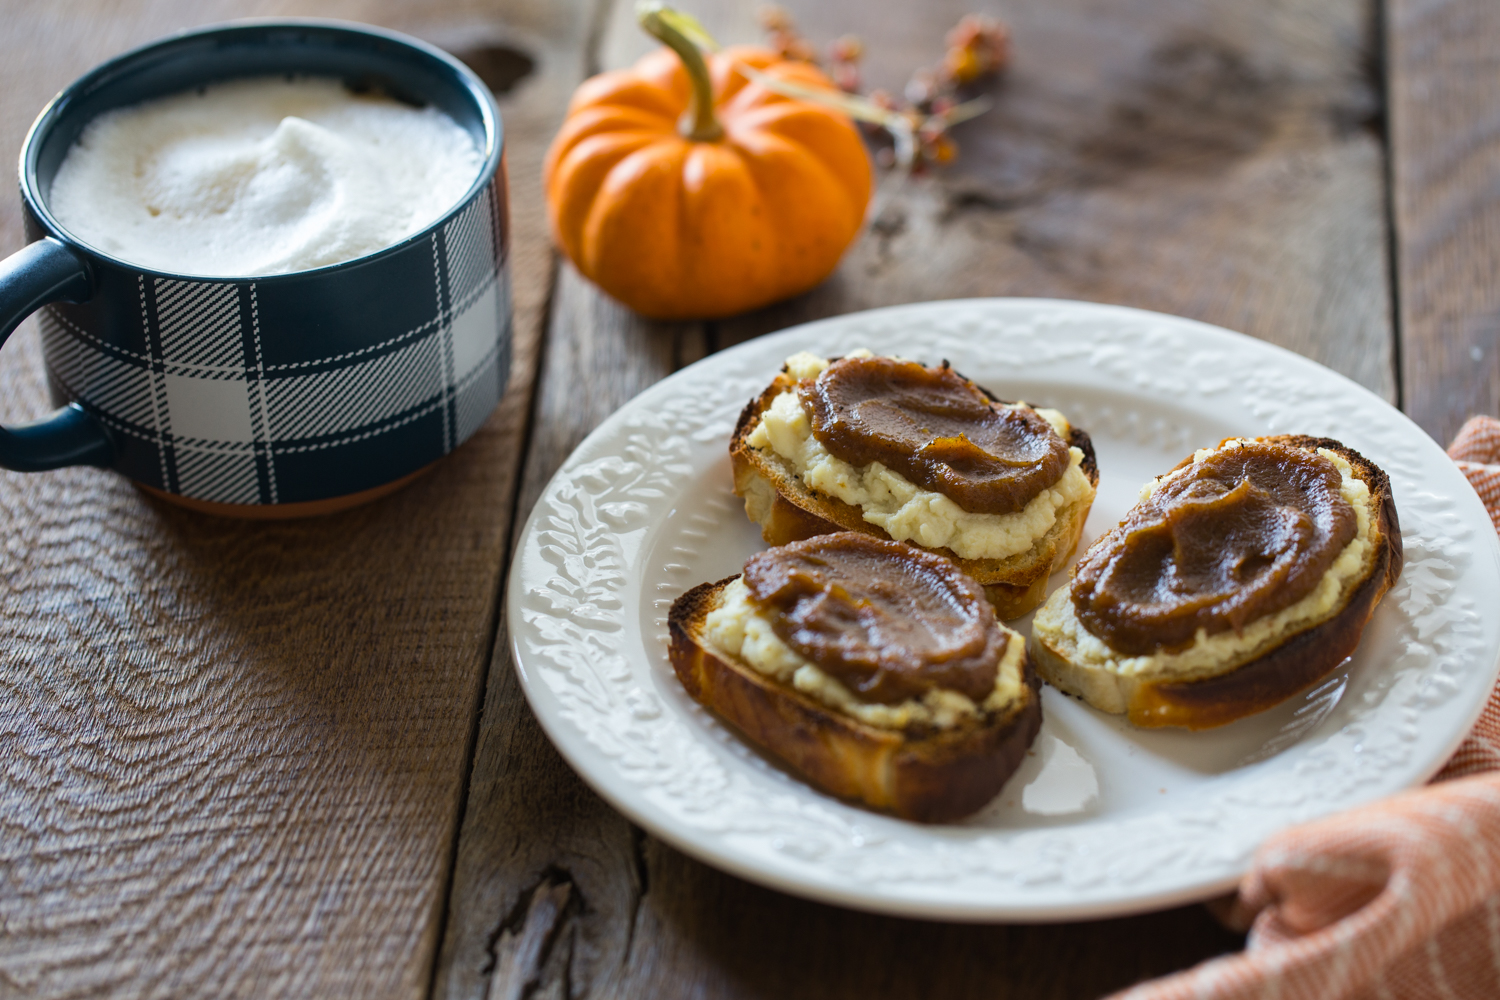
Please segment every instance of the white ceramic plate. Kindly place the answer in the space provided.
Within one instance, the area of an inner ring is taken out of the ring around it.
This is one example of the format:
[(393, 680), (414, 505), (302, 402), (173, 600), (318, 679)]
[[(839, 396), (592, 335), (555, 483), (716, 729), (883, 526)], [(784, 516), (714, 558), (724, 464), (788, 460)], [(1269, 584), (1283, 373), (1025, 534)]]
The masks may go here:
[[(1439, 447), (1403, 415), (1356, 384), (1304, 358), (1247, 337), (1184, 319), (1123, 308), (1050, 300), (995, 299), (930, 303), (842, 316), (770, 335), (703, 360), (642, 393), (598, 428), (564, 464), (532, 511), (512, 568), (506, 612), (525, 693), (547, 733), (588, 784), (634, 821), (693, 856), (746, 878), (806, 897), (875, 911), (952, 919), (1050, 920), (1119, 915), (1209, 897), (1233, 887), (1263, 839), (1282, 828), (1419, 784), (1438, 769), (1479, 714), (1500, 667), (1500, 543), (1477, 497)], [(1224, 436), (1293, 432), (1336, 437), (1372, 459), (1390, 474), (1407, 552), (1404, 575), (1379, 608), (1356, 655), (1315, 691), (1255, 717), (1209, 732), (1142, 731), (1046, 688), (1043, 727), (1030, 756), (995, 801), (966, 823), (935, 828), (888, 818), (825, 797), (766, 761), (686, 696), (668, 664), (665, 619), (671, 601), (694, 584), (731, 575), (763, 544), (731, 491), (727, 444), (736, 416), (792, 353), (805, 349), (831, 356), (859, 347), (953, 365), (1000, 396), (1058, 407), (1093, 436), (1102, 480), (1081, 548), (1122, 517), (1143, 482)]]

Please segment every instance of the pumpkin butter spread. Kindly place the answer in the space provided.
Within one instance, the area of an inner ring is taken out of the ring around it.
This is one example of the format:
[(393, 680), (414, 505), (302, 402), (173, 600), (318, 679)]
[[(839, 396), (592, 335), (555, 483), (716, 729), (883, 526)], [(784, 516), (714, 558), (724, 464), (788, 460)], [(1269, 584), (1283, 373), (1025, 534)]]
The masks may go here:
[(848, 532), (816, 537), (757, 554), (746, 563), (742, 576), (725, 586), (719, 604), (705, 617), (704, 636), (712, 646), (751, 665), (754, 669), (868, 725), (888, 729), (916, 727), (949, 728), (985, 712), (1003, 709), (1022, 695), (1024, 646), (1019, 636), (999, 624), (981, 587), (940, 556), (861, 534)]
[(1034, 628), (1062, 639), (1073, 662), (1143, 679), (1207, 677), (1288, 635), (1332, 615), (1365, 577), (1368, 562), (1377, 554), (1377, 519), (1369, 489), (1343, 457), (1328, 449), (1306, 450), (1282, 442), (1233, 439), (1196, 453), (1190, 463), (1146, 484), (1139, 504), (1079, 564), (1071, 587), (1057, 590), (1037, 614)]
[(1001, 559), (1026, 551), (1052, 528), (1060, 510), (1091, 496), (1093, 489), (1081, 467), (1083, 452), (1066, 444), (1070, 426), (1058, 411), (991, 402), (977, 387), (945, 365), (933, 369), (905, 359), (872, 356), (869, 351), (857, 351), (832, 362), (804, 352), (787, 359), (788, 373), (799, 385), (775, 397), (746, 441), (751, 448), (770, 449), (789, 462), (807, 487), (860, 508), (864, 519), (898, 540), (950, 550), (963, 559)]

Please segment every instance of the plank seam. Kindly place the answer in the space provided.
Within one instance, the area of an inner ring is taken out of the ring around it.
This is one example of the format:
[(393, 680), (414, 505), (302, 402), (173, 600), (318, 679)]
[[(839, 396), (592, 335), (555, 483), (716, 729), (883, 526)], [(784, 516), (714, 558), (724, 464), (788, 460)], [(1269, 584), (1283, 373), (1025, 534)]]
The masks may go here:
[(1401, 278), (1400, 237), (1396, 207), (1395, 162), (1393, 142), (1391, 73), (1394, 62), (1390, 46), (1389, 17), (1389, 0), (1374, 0), (1372, 13), (1374, 37), (1371, 47), (1379, 60), (1379, 69), (1375, 75), (1380, 106), (1383, 194), (1383, 208), (1386, 225), (1386, 250), (1391, 317), (1393, 381), (1396, 407), (1405, 412), (1404, 339), (1407, 331), (1402, 310), (1403, 292)]

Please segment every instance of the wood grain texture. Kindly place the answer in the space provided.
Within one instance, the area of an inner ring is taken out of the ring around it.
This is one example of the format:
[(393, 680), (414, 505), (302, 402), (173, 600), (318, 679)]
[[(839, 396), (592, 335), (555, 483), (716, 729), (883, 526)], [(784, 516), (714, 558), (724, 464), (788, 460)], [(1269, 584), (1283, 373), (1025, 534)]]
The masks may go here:
[[(720, 323), (659, 325), (632, 316), (564, 267), (557, 289), (518, 510), (525, 512), (572, 447), (613, 408), (687, 360), (793, 323), (872, 306), (967, 295), (1050, 295), (1118, 302), (1182, 314), (1237, 328), (1310, 355), (1390, 398), (1396, 396), (1383, 188), (1372, 8), (1359, 0), (1252, 5), (1229, 2), (1038, 3), (1007, 5), (1018, 48), (1014, 72), (995, 92), (997, 108), (959, 134), (966, 154), (952, 170), (908, 181), (886, 176), (868, 230), (829, 282), (796, 300)], [(861, 997), (922, 995), (1091, 997), (1238, 946), (1197, 906), (1132, 919), (1057, 926), (957, 926), (869, 916), (793, 899), (717, 872), (642, 834), (592, 794), (547, 743), (520, 694), (502, 627), (486, 693), (435, 996)], [(940, 54), (943, 33), (969, 6), (960, 2), (868, 8), (851, 2), (789, 5), (808, 33), (821, 41), (853, 29), (868, 41), (870, 79), (888, 87)], [(621, 67), (644, 51), (626, 3), (615, 3), (600, 45), (600, 64)], [(749, 8), (726, 1), (692, 5), (722, 41), (758, 38)]]
[(1500, 6), (1490, 0), (1387, 0), (1387, 54), (1392, 177), (1405, 408), (1411, 417), (1442, 442), (1448, 442), (1469, 414), (1500, 412), (1500, 100)]
[[(148, 499), (114, 475), (85, 468), (35, 475), (0, 473), (0, 913), (0, 997), (423, 996), (428, 989), (483, 673), (493, 639), (494, 611), (551, 263), (540, 212), (536, 167), (556, 113), (572, 86), (539, 57), (537, 75), (503, 96), (513, 187), (513, 257), (517, 319), (513, 375), (501, 409), (461, 451), (392, 498), (345, 514), (293, 524), (246, 524), (195, 515)], [(359, 19), (415, 32), (505, 63), (504, 43), (546, 58), (552, 26), (543, 15), (509, 33), (498, 26), (527, 5), (448, 1), (415, 7), (394, 2), (248, 3), (6, 3), (0, 86), (0, 146), (14, 153), (33, 116), (53, 93), (101, 58), (187, 25), (252, 14), (311, 14)], [(7, 422), (39, 414), (45, 405), (37, 340), (29, 329), (15, 337), (0, 362), (0, 413)], [(0, 203), (0, 251), (15, 250), (23, 237), (14, 195)]]

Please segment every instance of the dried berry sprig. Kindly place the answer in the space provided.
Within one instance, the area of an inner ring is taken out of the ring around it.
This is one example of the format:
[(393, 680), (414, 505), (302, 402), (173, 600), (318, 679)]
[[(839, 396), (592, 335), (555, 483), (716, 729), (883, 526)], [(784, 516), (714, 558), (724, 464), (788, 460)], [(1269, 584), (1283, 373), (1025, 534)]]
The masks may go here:
[(949, 47), (944, 59), (943, 68), (948, 77), (959, 87), (999, 73), (1008, 66), (1010, 51), (1010, 36), (1007, 27), (996, 18), (977, 14), (968, 14), (948, 33), (946, 40)]
[(815, 64), (819, 62), (816, 48), (799, 34), (788, 12), (777, 4), (765, 4), (757, 12), (758, 18), (767, 34), (769, 47), (785, 60), (803, 61)]
[[(982, 97), (963, 100), (963, 89), (1002, 72), (1009, 63), (1010, 35), (1003, 23), (991, 17), (969, 13), (945, 36), (948, 47), (940, 64), (914, 72), (904, 88), (901, 103), (881, 89), (862, 96), (859, 64), (865, 48), (855, 36), (844, 36), (829, 45), (827, 67), (836, 85), (855, 101), (839, 105), (852, 116), (888, 133), (893, 145), (876, 153), (882, 164), (920, 172), (924, 165), (948, 163), (957, 155), (957, 146), (948, 133), (953, 126), (989, 109), (989, 101)], [(758, 12), (771, 46), (783, 57), (820, 64), (815, 47), (801, 36), (786, 9), (768, 4)], [(805, 88), (799, 88), (803, 99), (818, 99)], [(759, 79), (764, 85), (777, 90), (776, 82)]]
[[(901, 106), (880, 90), (866, 96), (859, 94), (858, 62), (864, 51), (861, 43), (850, 35), (835, 41), (829, 54), (835, 79), (843, 81), (839, 90), (810, 87), (773, 77), (741, 62), (736, 68), (749, 79), (786, 97), (822, 103), (888, 133), (893, 145), (877, 152), (877, 159), (887, 166), (898, 166), (915, 173), (926, 163), (948, 163), (958, 151), (948, 132), (954, 125), (983, 113), (992, 105), (986, 97), (958, 101), (958, 76), (946, 70), (929, 71), (935, 89), (921, 101), (909, 100)], [(953, 58), (953, 63), (971, 73), (974, 66), (985, 66), (984, 75), (995, 72), (1004, 63), (1003, 27), (989, 19), (977, 19), (971, 14), (949, 36), (949, 41), (975, 53), (974, 57)], [(771, 47), (784, 57), (819, 64), (816, 52), (796, 31), (794, 23), (782, 8), (762, 7), (761, 18), (770, 36)], [(695, 17), (654, 0), (637, 0), (638, 8), (670, 23), (692, 44), (706, 51), (720, 51), (720, 46)]]
[(858, 94), (862, 90), (859, 63), (864, 53), (863, 43), (856, 36), (846, 35), (831, 43), (828, 50), (830, 75), (838, 87), (849, 93)]

